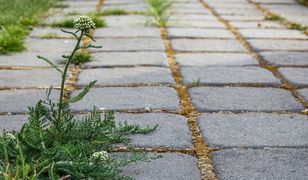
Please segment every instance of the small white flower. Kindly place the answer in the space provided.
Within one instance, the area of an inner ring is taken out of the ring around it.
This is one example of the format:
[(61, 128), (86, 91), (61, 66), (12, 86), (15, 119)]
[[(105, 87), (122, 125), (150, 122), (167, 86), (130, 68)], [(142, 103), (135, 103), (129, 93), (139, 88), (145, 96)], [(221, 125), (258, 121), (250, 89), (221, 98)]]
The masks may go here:
[(16, 137), (11, 133), (6, 133), (5, 136), (7, 140), (11, 140), (12, 141), (16, 139)]
[(95, 29), (95, 24), (90, 17), (86, 16), (81, 16), (77, 18), (72, 22), (74, 23), (74, 27), (79, 30), (83, 30), (87, 32), (87, 34), (90, 30), (91, 29)]
[(92, 156), (93, 159), (96, 160), (107, 161), (109, 157), (109, 155), (107, 151), (101, 151), (99, 152), (95, 152)]

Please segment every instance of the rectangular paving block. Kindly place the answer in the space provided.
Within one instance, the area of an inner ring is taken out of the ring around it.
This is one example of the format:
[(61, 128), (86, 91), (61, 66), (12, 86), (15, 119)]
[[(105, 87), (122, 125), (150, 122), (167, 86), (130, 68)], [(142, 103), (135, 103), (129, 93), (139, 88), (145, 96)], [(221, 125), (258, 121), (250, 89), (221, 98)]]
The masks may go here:
[(307, 159), (308, 153), (308, 149), (286, 148), (282, 148), (280, 149), (234, 149), (224, 150), (213, 152), (212, 157), (215, 169), (216, 174), (218, 178), (223, 180), (228, 179), (228, 180), (249, 179), (305, 179), (308, 175), (308, 163)]
[[(39, 38), (45, 38), (49, 36), (54, 36), (54, 38), (74, 38), (74, 36), (73, 35), (62, 32), (59, 28), (45, 27), (37, 27), (33, 29), (30, 34), (30, 37)], [(73, 32), (77, 31), (75, 29), (67, 28), (62, 28), (67, 31)]]
[(35, 52), (39, 54), (43, 54), (46, 52), (54, 52), (60, 55), (69, 53), (73, 50), (76, 43), (76, 41), (72, 39), (42, 39), (28, 38), (26, 41), (27, 50)]
[[(46, 96), (46, 90), (1, 90), (0, 93), (0, 112), (5, 112), (9, 113), (9, 112), (13, 113), (18, 112), (27, 112), (28, 110), (28, 106), (35, 106), (38, 101), (42, 99), (44, 100)], [(51, 94), (51, 98), (54, 100), (58, 100), (58, 92), (57, 90), (53, 90)]]
[(308, 84), (308, 68), (279, 68), (278, 70), (285, 78), (290, 83), (295, 86), (307, 86)]
[(273, 39), (271, 38), (284, 39), (284, 38), (291, 39), (308, 39), (308, 37), (300, 31), (287, 29), (239, 29), (240, 34), (245, 38), (268, 38)]
[(146, 11), (148, 7), (148, 6), (144, 1), (143, 3), (133, 4), (135, 3), (131, 4), (120, 4), (108, 5), (104, 5), (102, 9), (104, 12), (104, 10), (113, 9), (124, 9), (128, 11)]
[(137, 180), (145, 180), (143, 179), (152, 180), (162, 179), (175, 180), (196, 180), (201, 179), (201, 174), (198, 168), (197, 163), (197, 158), (189, 155), (176, 153), (164, 153), (159, 155), (163, 157), (157, 159), (144, 162), (138, 162), (130, 164), (123, 168), (123, 175), (132, 177)]
[(4, 130), (7, 131), (19, 130), (22, 126), (24, 124), (28, 122), (27, 115), (4, 115), (0, 116), (0, 134), (1, 132), (1, 135)]
[(216, 17), (210, 14), (209, 15), (205, 14), (172, 14), (169, 18), (171, 21), (176, 20), (174, 21), (181, 20), (199, 20), (206, 21), (210, 21), (214, 20), (213, 21), (217, 20)]
[(221, 15), (222, 18), (228, 21), (259, 21), (264, 20), (264, 16), (262, 15), (251, 15), (247, 14), (249, 15), (245, 14), (247, 15)]
[(129, 52), (134, 51), (164, 51), (165, 49), (164, 43), (163, 43), (162, 39), (158, 38), (106, 38), (102, 39), (97, 39), (96, 45), (102, 45), (103, 47), (104, 48), (96, 49), (90, 49), (91, 52), (106, 51), (110, 52), (115, 51)]
[(81, 73), (78, 77), (78, 85), (86, 85), (93, 80), (97, 80), (96, 85), (112, 85), (135, 84), (167, 84), (174, 83), (174, 80), (172, 76), (169, 68), (163, 67), (134, 67), (130, 68), (112, 68), (96, 69), (92, 69), (82, 70)]
[(266, 61), (273, 65), (281, 66), (288, 65), (292, 65), (307, 66), (308, 64), (308, 52), (287, 52), (283, 51), (279, 52), (266, 51), (264, 52), (260, 52), (259, 55), (263, 57)]
[(252, 46), (253, 50), (258, 51), (265, 51), (269, 50), (280, 51), (286, 50), (293, 51), (308, 51), (308, 41), (300, 40), (282, 40), (258, 39), (250, 39), (246, 41)]
[(226, 27), (221, 23), (218, 21), (211, 21), (193, 20), (169, 20), (167, 24), (168, 24), (168, 27), (178, 27), (195, 28), (205, 28), (222, 29)]
[(131, 15), (119, 16), (113, 15), (115, 16), (105, 16), (104, 18), (106, 22), (108, 27), (144, 27), (146, 22), (148, 18), (148, 17), (141, 15)]
[(189, 84), (197, 82), (203, 84), (273, 84), (278, 85), (280, 84), (280, 80), (274, 77), (274, 76), (270, 71), (263, 69), (259, 67), (205, 67), (200, 66), (196, 67), (182, 67), (180, 70), (183, 77), (184, 84)]
[(229, 21), (230, 24), (234, 27), (240, 29), (264, 28), (267, 29), (281, 29), (285, 28), (284, 26), (277, 22), (273, 21)]
[(107, 27), (105, 28), (99, 28), (95, 29), (94, 33), (94, 37), (96, 38), (105, 37), (155, 37), (159, 38), (161, 37), (159, 29), (160, 28), (146, 27)]
[(146, 147), (153, 148), (158, 147), (173, 148), (192, 148), (191, 135), (190, 131), (189, 131), (185, 117), (178, 115), (162, 113), (155, 113), (135, 114), (119, 113), (115, 113), (115, 121), (124, 123), (125, 121), (129, 124), (135, 125), (139, 125), (142, 127), (155, 127), (153, 126), (158, 125), (156, 130), (148, 134), (132, 134), (127, 136), (132, 139), (131, 145), (138, 147)]
[(61, 78), (61, 74), (57, 71), (53, 69), (36, 69), (34, 70), (0, 70), (0, 87), (18, 88), (33, 87), (47, 87), (47, 88), (51, 86), (60, 86), (59, 78), (60, 80)]
[(237, 41), (232, 39), (172, 39), (171, 42), (174, 51), (181, 52), (204, 52), (208, 51), (213, 52), (244, 52), (246, 51), (242, 45)]
[(308, 101), (308, 89), (306, 88), (304, 89), (297, 90), (300, 95), (306, 100), (304, 101)]
[(235, 38), (233, 34), (231, 32), (224, 29), (211, 29), (193, 28), (169, 28), (167, 29), (168, 33), (168, 37), (171, 38), (179, 38), (183, 37), (194, 38), (228, 38), (233, 39)]
[[(152, 110), (159, 109), (164, 110), (177, 111), (179, 107), (179, 100), (176, 93), (175, 89), (167, 87), (157, 87), (119, 87), (97, 88), (93, 88), (82, 101), (72, 105), (72, 109), (75, 110), (82, 111), (86, 110), (88, 111), (93, 109), (93, 105), (103, 110)], [(74, 91), (73, 96), (77, 94), (77, 93), (81, 91)]]
[(263, 147), (308, 147), (308, 116), (297, 114), (273, 114), (259, 113), (237, 114), (218, 114), (203, 114), (199, 117), (198, 122), (202, 133), (208, 144), (213, 148), (251, 147), (258, 148)]
[[(93, 53), (90, 55), (94, 58), (93, 59), (92, 61), (83, 65), (85, 68), (96, 67), (118, 66), (136, 66), (140, 65), (151, 66), (160, 66), (167, 67), (168, 65), (167, 58), (164, 52), (99, 52), (97, 53)], [(1, 56), (0, 58), (0, 64), (1, 62)]]
[(175, 56), (177, 63), (181, 66), (207, 66), (205, 67), (212, 66), (229, 66), (227, 67), (234, 66), (243, 66), (256, 65), (258, 64), (257, 60), (252, 57), (251, 55), (242, 53), (196, 53), (192, 54), (176, 54)]
[(288, 91), (276, 88), (261, 88), (239, 87), (197, 87), (189, 89), (189, 93), (192, 99), (193, 104), (194, 104), (198, 111), (204, 112), (207, 111), (232, 111), (236, 112), (247, 111), (262, 111), (266, 112), (273, 111), (294, 111), (303, 110), (303, 105), (296, 101), (294, 97)]

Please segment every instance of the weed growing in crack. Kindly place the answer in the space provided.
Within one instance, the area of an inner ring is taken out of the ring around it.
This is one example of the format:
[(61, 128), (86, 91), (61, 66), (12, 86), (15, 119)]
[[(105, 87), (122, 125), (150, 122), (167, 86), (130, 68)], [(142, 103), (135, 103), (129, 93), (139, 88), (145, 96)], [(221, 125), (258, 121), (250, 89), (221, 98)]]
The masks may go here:
[(169, 18), (170, 15), (168, 11), (171, 7), (172, 5), (172, 1), (170, 0), (147, 0), (148, 4), (149, 4), (149, 8), (147, 12), (148, 15), (152, 17), (146, 24), (151, 25), (153, 25), (161, 27), (165, 27)]
[[(91, 55), (82, 51), (77, 51), (74, 55), (71, 61), (71, 64), (78, 65), (85, 63), (90, 62), (92, 59)], [(67, 60), (68, 59), (63, 59), (65, 60), (62, 60), (58, 63), (62, 64), (66, 64)]]
[(106, 16), (111, 15), (126, 15), (131, 13), (127, 11), (128, 10), (116, 8), (114, 9), (110, 9), (104, 10), (101, 14)]
[(53, 96), (55, 92), (50, 87), (47, 91), (45, 100), (41, 100), (33, 107), (29, 107), (28, 123), (24, 124), (19, 131), (4, 132), (0, 139), (0, 176), (7, 180), (16, 179), (112, 179), (129, 179), (121, 174), (121, 168), (129, 163), (148, 158), (143, 154), (135, 153), (119, 158), (116, 154), (108, 153), (115, 144), (120, 143), (129, 146), (130, 139), (125, 135), (138, 133), (145, 134), (155, 130), (157, 126), (144, 128), (136, 125), (130, 125), (126, 123), (116, 124), (113, 112), (106, 112), (102, 117), (98, 110), (94, 107), (92, 112), (88, 115), (82, 117), (73, 115), (69, 108), (71, 104), (78, 102), (90, 91), (96, 81), (90, 82), (77, 96), (64, 98), (64, 92), (68, 69), (73, 60), (74, 56), (78, 50), (88, 48), (99, 48), (101, 47), (90, 44), (84, 46), (80, 44), (84, 36), (94, 40), (89, 33), (95, 26), (90, 17), (82, 16), (74, 21), (74, 26), (77, 30), (76, 32), (62, 31), (72, 35), (76, 38), (76, 44), (70, 55), (63, 55), (67, 60), (63, 70), (46, 58), (41, 56), (37, 56), (48, 63), (61, 74), (61, 85), (59, 97), (59, 101), (54, 101)]
[[(92, 19), (92, 20), (96, 25), (96, 27), (106, 27), (106, 23), (102, 17), (101, 17), (99, 13), (95, 12), (91, 12), (87, 14), (86, 15)], [(73, 18), (68, 18), (70, 19), (66, 19), (59, 21), (53, 22), (51, 25), (55, 27), (59, 27), (72, 28), (74, 27)]]

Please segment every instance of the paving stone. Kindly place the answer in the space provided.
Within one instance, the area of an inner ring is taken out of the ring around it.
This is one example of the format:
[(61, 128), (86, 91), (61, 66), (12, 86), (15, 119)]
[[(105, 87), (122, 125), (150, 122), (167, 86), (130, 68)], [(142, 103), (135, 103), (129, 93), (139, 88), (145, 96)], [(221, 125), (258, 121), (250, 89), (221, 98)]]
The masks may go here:
[(156, 130), (148, 134), (134, 134), (127, 136), (132, 139), (131, 145), (139, 147), (162, 147), (169, 148), (167, 147), (178, 148), (192, 148), (191, 138), (191, 134), (188, 128), (186, 119), (182, 116), (171, 114), (156, 113), (136, 114), (131, 114), (115, 113), (115, 120), (122, 123), (126, 121), (129, 124), (134, 124), (139, 125), (143, 127), (155, 127), (153, 126), (158, 125)]
[(171, 43), (174, 51), (187, 52), (196, 52), (200, 51), (200, 52), (204, 51), (223, 52), (243, 52), (247, 51), (244, 48), (238, 41), (230, 39), (174, 39), (170, 41), (172, 42)]
[(308, 176), (308, 163), (307, 159), (308, 153), (308, 149), (295, 149), (290, 149), (232, 149), (213, 152), (212, 158), (215, 168), (216, 175), (219, 177), (217, 178), (223, 180), (227, 179), (229, 180), (248, 179), (302, 179)]
[(281, 38), (298, 39), (308, 39), (307, 36), (299, 31), (295, 30), (285, 29), (240, 29), (239, 31), (241, 35), (245, 38)]
[(92, 1), (67, 1), (67, 0), (63, 3), (69, 5), (71, 7), (75, 7), (73, 6), (78, 7), (83, 7), (87, 6), (94, 7), (98, 4), (98, 2)]
[(91, 81), (95, 79), (97, 81), (96, 85), (112, 85), (135, 84), (159, 84), (157, 83), (163, 84), (174, 83), (171, 73), (169, 68), (159, 67), (135, 67), (131, 68), (112, 68), (96, 69), (92, 69), (82, 70), (80, 75), (78, 77), (78, 85), (87, 85)]
[(308, 101), (308, 89), (299, 89), (301, 90), (297, 90), (302, 97), (307, 101)]
[(82, 6), (78, 7), (74, 6), (76, 7), (61, 8), (61, 14), (63, 14), (67, 15), (79, 13), (80, 15), (90, 13), (96, 11), (96, 7), (94, 6), (85, 6), (87, 7)]
[(196, 67), (185, 67), (181, 68), (181, 73), (183, 77), (184, 84), (192, 84), (197, 82), (203, 84), (251, 84), (274, 84), (279, 85), (281, 81), (274, 77), (271, 72), (261, 68), (257, 67), (205, 67), (200, 66)]
[(109, 51), (107, 52), (114, 51), (119, 51), (123, 52), (128, 51), (164, 51), (165, 49), (162, 39), (158, 38), (106, 38), (102, 39), (97, 39), (96, 45), (103, 45), (103, 48), (97, 49), (91, 49), (92, 52), (103, 51)]
[(104, 5), (102, 9), (104, 10), (102, 11), (106, 10), (111, 9), (124, 9), (128, 11), (146, 11), (148, 9), (148, 5), (145, 3), (139, 3), (137, 4), (119, 4), (107, 6)]
[(17, 53), (6, 55), (1, 55), (0, 58), (0, 66), (7, 66), (5, 67), (14, 66), (18, 66), (29, 67), (33, 66), (38, 67), (36, 66), (43, 67), (49, 67), (51, 66), (44, 61), (37, 58), (37, 55), (40, 54), (47, 58), (52, 62), (56, 64), (61, 57), (62, 56), (57, 53), (47, 52), (38, 53), (34, 52), (20, 52), (22, 53)]
[(59, 13), (57, 14), (56, 14), (49, 16), (44, 19), (43, 19), (41, 23), (45, 25), (50, 25), (57, 22), (64, 20), (73, 20), (79, 16), (77, 15), (65, 15), (65, 13)]
[(224, 29), (210, 29), (192, 28), (168, 28), (168, 36), (171, 38), (187, 37), (196, 38), (235, 38), (234, 35), (230, 32)]
[(108, 27), (144, 27), (147, 20), (147, 18), (146, 16), (138, 15), (132, 15), (118, 16), (114, 15), (116, 16), (105, 16), (104, 18), (106, 22)]
[(2, 115), (4, 116), (0, 116), (0, 134), (1, 132), (1, 135), (4, 130), (7, 131), (19, 130), (22, 126), (24, 124), (28, 122), (27, 117), (26, 115)]
[(303, 66), (308, 65), (308, 52), (282, 52), (284, 51), (278, 52), (267, 51), (265, 52), (260, 52), (259, 55), (261, 55), (264, 59), (270, 63), (270, 64), (279, 66), (282, 65), (298, 65)]
[[(94, 59), (90, 62), (83, 65), (87, 68), (92, 67), (99, 67), (114, 66), (118, 66), (139, 65), (146, 65), (161, 66), (168, 67), (167, 58), (164, 52), (100, 52), (98, 53), (92, 53), (91, 55)], [(0, 57), (0, 65), (1, 63), (1, 55)]]
[(212, 21), (213, 19), (213, 21), (217, 20), (215, 16), (211, 15), (195, 14), (175, 14), (177, 15), (173, 15), (168, 18), (172, 21), (175, 20), (197, 20), (208, 21)]
[(221, 15), (225, 20), (230, 21), (257, 21), (264, 20), (264, 16), (262, 15)]
[(252, 113), (247, 114), (202, 114), (198, 121), (201, 131), (208, 144), (213, 148), (249, 147), (300, 147), (308, 147), (308, 116), (296, 114), (274, 114)]
[[(174, 111), (178, 110), (179, 106), (179, 100), (177, 96), (176, 92), (173, 88), (163, 87), (110, 87), (108, 88), (96, 88), (92, 89), (82, 101), (72, 105), (73, 110), (91, 110), (95, 106), (101, 109), (110, 110), (121, 110), (125, 109), (132, 110), (137, 110), (160, 109)], [(81, 91), (76, 91), (72, 94), (74, 95)]]
[(216, 12), (220, 15), (246, 15), (261, 16), (263, 15), (261, 11), (250, 9), (249, 10), (245, 9), (237, 9), (227, 8), (229, 9), (223, 8), (225, 9), (216, 9)]
[(60, 53), (70, 53), (73, 49), (74, 45), (75, 47), (76, 42), (75, 40), (67, 39), (39, 39), (29, 38), (26, 40), (27, 48), (30, 52), (31, 51), (38, 53), (44, 54), (46, 52), (54, 52), (58, 54), (63, 55)]
[[(27, 112), (28, 110), (28, 106), (33, 106), (40, 100), (45, 98), (46, 96), (46, 90), (1, 90), (0, 93), (0, 112), (12, 112), (10, 113), (19, 112)], [(51, 96), (52, 99), (56, 99), (59, 95), (55, 94), (59, 92), (55, 90), (52, 91)]]
[(234, 66), (240, 66), (257, 65), (258, 63), (253, 57), (248, 54), (226, 53), (196, 53), (192, 54), (176, 54), (175, 56), (177, 63), (181, 66), (229, 66), (227, 67)]
[(192, 180), (201, 179), (201, 175), (198, 168), (197, 163), (197, 159), (194, 157), (189, 155), (174, 153), (165, 153), (161, 154), (164, 157), (153, 160), (148, 161), (150, 162), (141, 162), (133, 163), (123, 168), (123, 175), (130, 176), (137, 180), (145, 180), (143, 179), (152, 180), (162, 179), (175, 180)]
[[(63, 32), (58, 28), (44, 27), (37, 27), (35, 28), (31, 31), (30, 36), (31, 37), (41, 38), (47, 35), (53, 35), (58, 37), (59, 38), (75, 38), (71, 35)], [(74, 32), (74, 29), (66, 29), (66, 28), (63, 30)]]
[(241, 29), (245, 29), (258, 28), (275, 29), (282, 29), (285, 27), (277, 22), (273, 21), (229, 21), (229, 22), (233, 27)]
[(260, 3), (264, 4), (262, 3), (276, 4), (282, 4), (283, 3), (284, 4), (289, 3), (287, 4), (292, 4), (297, 3), (293, 0), (255, 0), (255, 2)]
[(255, 51), (259, 51), (276, 50), (278, 51), (281, 50), (306, 51), (308, 50), (308, 41), (298, 40), (281, 40), (259, 39), (249, 39), (248, 42), (252, 47)]
[(145, 3), (144, 0), (105, 0), (104, 3), (105, 6), (113, 5), (122, 4), (132, 4)]
[(106, 28), (101, 28), (95, 29), (94, 36), (94, 37), (98, 38), (99, 37), (155, 37), (159, 38), (161, 37), (159, 29), (157, 28), (141, 27), (137, 28), (127, 27), (129, 28), (123, 27), (108, 27)]
[(172, 20), (174, 21), (168, 21), (168, 27), (185, 27), (190, 28), (194, 27), (199, 28), (225, 28), (225, 26), (221, 23), (217, 21), (212, 21), (194, 20), (176, 20), (178, 21)]
[(197, 87), (189, 89), (189, 94), (191, 95), (193, 104), (196, 106), (197, 110), (202, 112), (209, 111), (232, 111), (236, 112), (245, 111), (262, 111), (266, 112), (271, 111), (293, 111), (302, 110), (303, 106), (292, 97), (291, 93), (285, 90), (273, 88), (259, 88), (237, 87)]
[(303, 86), (308, 85), (308, 68), (279, 68), (279, 70), (278, 70), (286, 79), (290, 83), (295, 86)]

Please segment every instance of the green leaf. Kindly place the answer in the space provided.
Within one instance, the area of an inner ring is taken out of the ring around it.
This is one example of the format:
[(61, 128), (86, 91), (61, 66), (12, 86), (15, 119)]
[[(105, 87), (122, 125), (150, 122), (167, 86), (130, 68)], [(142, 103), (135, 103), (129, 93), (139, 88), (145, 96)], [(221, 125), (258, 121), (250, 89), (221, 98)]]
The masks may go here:
[(42, 56), (37, 56), (37, 58), (41, 59), (48, 63), (49, 64), (63, 75), (63, 71), (56, 65), (46, 58)]
[(74, 103), (79, 101), (87, 94), (97, 81), (96, 80), (91, 82), (83, 89), (83, 91), (76, 96), (69, 99), (69, 103)]

